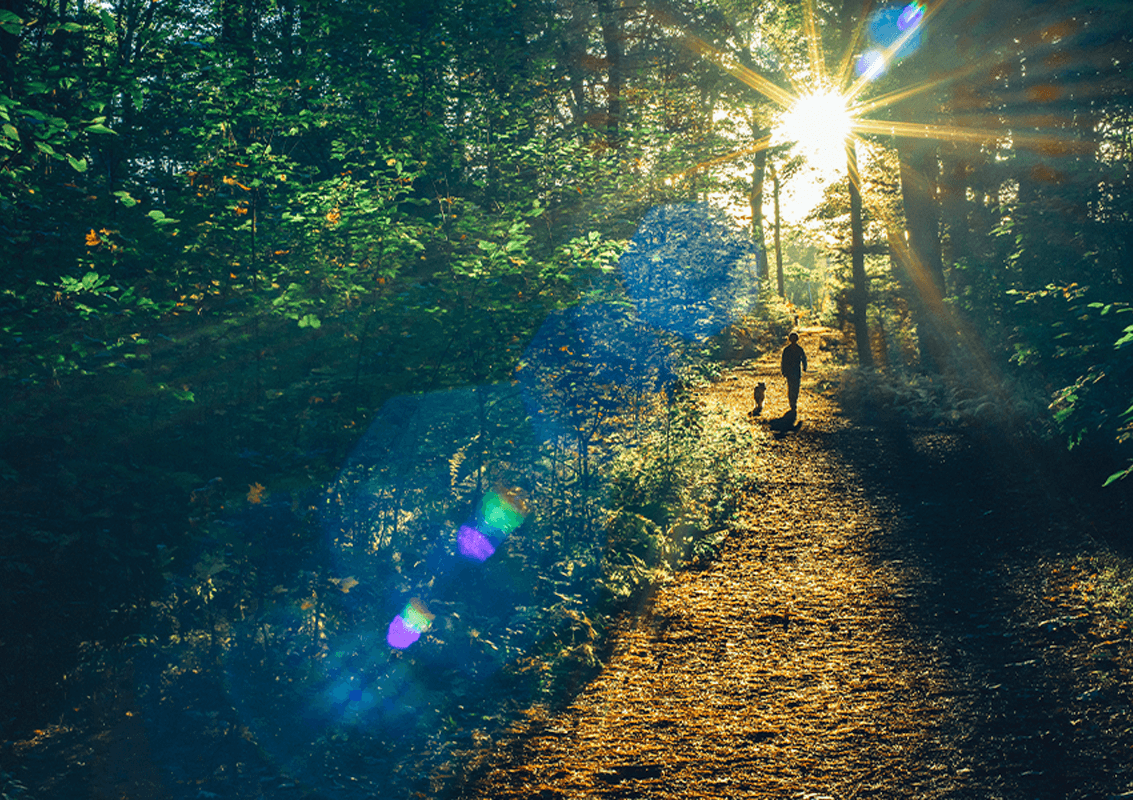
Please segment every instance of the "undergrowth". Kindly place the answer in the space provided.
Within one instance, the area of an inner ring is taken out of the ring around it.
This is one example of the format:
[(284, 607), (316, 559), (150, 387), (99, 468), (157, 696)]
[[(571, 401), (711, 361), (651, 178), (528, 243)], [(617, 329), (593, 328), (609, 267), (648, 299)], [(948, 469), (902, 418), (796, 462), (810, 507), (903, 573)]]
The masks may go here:
[[(479, 742), (508, 726), (527, 708), (564, 703), (601, 667), (615, 622), (676, 571), (712, 559), (749, 484), (755, 442), (743, 420), (703, 409), (687, 390), (696, 379), (688, 375), (669, 393), (644, 393), (633, 407), (641, 412), (604, 427), (604, 441), (585, 451), (570, 448), (571, 436), (538, 446), (521, 439), (513, 421), (522, 418), (519, 393), (506, 386), (484, 392), (409, 400), (398, 451), (382, 449), (384, 439), (368, 441), (358, 466), (346, 468), (326, 496), (333, 528), (314, 497), (290, 497), (251, 486), (247, 497), (199, 520), (195, 551), (178, 553), (168, 565), (166, 593), (145, 633), (131, 642), (146, 668), (139, 693), (155, 706), (197, 707), (205, 702), (188, 681), (199, 675), (223, 676), (223, 691), (251, 741), (294, 768), (297, 779), (323, 762), (419, 746), (422, 760), (439, 765), (456, 754), (473, 770)], [(447, 579), (434, 566), (454, 549), (458, 527), (494, 488), (519, 478), (527, 485), (512, 496), (527, 517), (483, 564), (455, 562)], [(413, 595), (427, 598), (431, 622), (414, 646), (392, 651), (384, 636), (394, 612)], [(337, 561), (320, 562), (320, 532), (324, 548), (338, 549)], [(340, 500), (357, 512), (335, 518)]]
[(995, 382), (963, 380), (902, 370), (884, 371), (854, 366), (845, 368), (832, 386), (835, 397), (843, 409), (859, 419), (880, 419), (924, 426), (965, 427), (994, 427), (1004, 431), (1049, 434), (1042, 426), (1044, 408), (1042, 403), (1024, 387), (1005, 378)]

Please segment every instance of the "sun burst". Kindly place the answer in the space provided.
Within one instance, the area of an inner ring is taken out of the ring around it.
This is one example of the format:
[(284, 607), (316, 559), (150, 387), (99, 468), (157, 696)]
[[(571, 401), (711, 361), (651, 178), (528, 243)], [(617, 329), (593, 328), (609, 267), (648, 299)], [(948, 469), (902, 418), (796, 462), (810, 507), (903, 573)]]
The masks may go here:
[(804, 157), (808, 164), (824, 177), (831, 177), (843, 171), (846, 163), (846, 143), (853, 130), (854, 118), (848, 106), (846, 97), (836, 90), (829, 88), (820, 88), (803, 94), (780, 115), (773, 137), (774, 142), (793, 143), (795, 152)]

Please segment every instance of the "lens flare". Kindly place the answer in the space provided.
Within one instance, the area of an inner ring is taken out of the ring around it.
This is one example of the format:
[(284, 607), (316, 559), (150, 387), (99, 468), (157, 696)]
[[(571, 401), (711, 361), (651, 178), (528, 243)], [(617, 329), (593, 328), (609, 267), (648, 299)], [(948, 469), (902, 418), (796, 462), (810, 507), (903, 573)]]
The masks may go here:
[[(642, 220), (628, 250), (619, 259), (619, 272), (640, 320), (658, 329), (701, 342), (721, 332), (749, 309), (741, 306), (741, 298), (755, 295), (763, 256), (747, 234), (739, 230), (724, 213), (703, 202), (654, 206)], [(630, 326), (609, 339), (620, 349), (619, 374), (609, 376), (623, 383), (655, 369), (648, 362), (656, 362), (657, 344), (639, 333), (636, 326)]]
[(418, 598), (413, 598), (404, 608), (390, 623), (387, 634), (387, 644), (397, 649), (405, 649), (418, 640), (421, 634), (428, 630), (434, 617)]
[(897, 26), (899, 30), (903, 32), (910, 29), (915, 29), (923, 19), (925, 11), (924, 5), (917, 3), (911, 3), (904, 8), (898, 17)]
[(865, 80), (870, 81), (875, 79), (884, 73), (887, 65), (884, 54), (878, 50), (870, 50), (863, 54), (859, 59), (856, 66), (856, 71), (859, 76)]
[(469, 559), (482, 563), (493, 555), (496, 548), (490, 539), (474, 528), (466, 525), (461, 527), (458, 533), (458, 545), (461, 555)]
[(870, 15), (869, 28), (869, 37), (874, 47), (886, 51), (889, 58), (896, 60), (901, 60), (911, 55), (920, 48), (922, 36), (921, 26), (924, 16), (924, 7), (916, 3), (912, 3), (899, 10), (893, 7), (879, 9)]
[(481, 504), (480, 515), (484, 525), (504, 536), (509, 534), (521, 525), (524, 519), (524, 514), (516, 504), (515, 498), (509, 498), (494, 492), (489, 492), (484, 498)]
[(479, 515), (479, 527), (466, 524), (459, 529), (457, 537), (459, 553), (467, 559), (482, 563), (492, 556), (495, 552), (497, 545), (493, 538), (502, 539), (520, 526), (525, 518), (520, 502), (514, 498), (510, 499), (494, 491), (486, 495), (481, 504)]

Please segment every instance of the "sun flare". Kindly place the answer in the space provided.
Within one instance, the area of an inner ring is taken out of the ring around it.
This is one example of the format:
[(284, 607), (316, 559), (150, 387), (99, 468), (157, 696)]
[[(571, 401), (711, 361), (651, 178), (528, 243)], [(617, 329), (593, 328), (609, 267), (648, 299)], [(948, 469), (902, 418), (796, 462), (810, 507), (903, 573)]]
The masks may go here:
[(793, 143), (795, 152), (804, 157), (808, 165), (825, 176), (832, 177), (844, 170), (846, 162), (846, 142), (852, 131), (854, 119), (845, 96), (833, 89), (819, 89), (802, 95), (783, 112), (776, 126), (774, 139), (779, 143)]

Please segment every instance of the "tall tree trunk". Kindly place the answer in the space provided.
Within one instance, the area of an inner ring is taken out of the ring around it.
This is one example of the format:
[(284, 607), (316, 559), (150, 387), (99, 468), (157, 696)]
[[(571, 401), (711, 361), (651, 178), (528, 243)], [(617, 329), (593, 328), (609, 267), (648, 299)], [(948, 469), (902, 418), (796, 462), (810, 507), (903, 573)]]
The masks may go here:
[(621, 10), (620, 0), (598, 0), (599, 16), (607, 62), (607, 115), (606, 128), (608, 144), (617, 148), (620, 143), (620, 126), (622, 119), (622, 93), (624, 81), (624, 23)]
[(970, 230), (967, 211), (967, 192), (969, 183), (971, 146), (965, 143), (950, 145), (947, 161), (944, 162), (940, 192), (940, 206), (942, 227), (948, 232), (948, 242), (947, 263), (953, 264), (969, 256), (971, 250), (969, 238)]
[(749, 197), (752, 219), (751, 236), (758, 246), (761, 253), (765, 253), (763, 230), (763, 217), (762, 213), (764, 184), (766, 169), (766, 151), (759, 151), (755, 156), (755, 163), (753, 171), (751, 190)]
[(777, 287), (779, 296), (785, 300), (785, 291), (780, 232), (780, 202), (779, 198), (780, 188), (778, 175), (773, 163), (769, 165), (773, 185), (774, 219), (774, 239), (776, 263)]
[(873, 360), (867, 318), (868, 294), (868, 281), (864, 266), (864, 255), (862, 209), (862, 202), (860, 192), (860, 176), (858, 170), (855, 145), (852, 140), (848, 140), (846, 146), (851, 218), (852, 275), (853, 281), (852, 315), (860, 367), (873, 367)]
[[(766, 257), (766, 252), (763, 225), (763, 193), (767, 161), (767, 151), (762, 149), (755, 153), (751, 189), (749, 196), (752, 223), (751, 234), (761, 256)], [(753, 118), (752, 123), (752, 137), (755, 142), (769, 135), (771, 130), (756, 128), (756, 124)]]
[(932, 371), (939, 371), (947, 367), (950, 339), (947, 312), (943, 302), (945, 291), (939, 230), (939, 213), (936, 192), (939, 171), (935, 144), (923, 139), (897, 138), (902, 193), (906, 222), (906, 242), (901, 263), (914, 290), (910, 299), (917, 325), (922, 366)]

